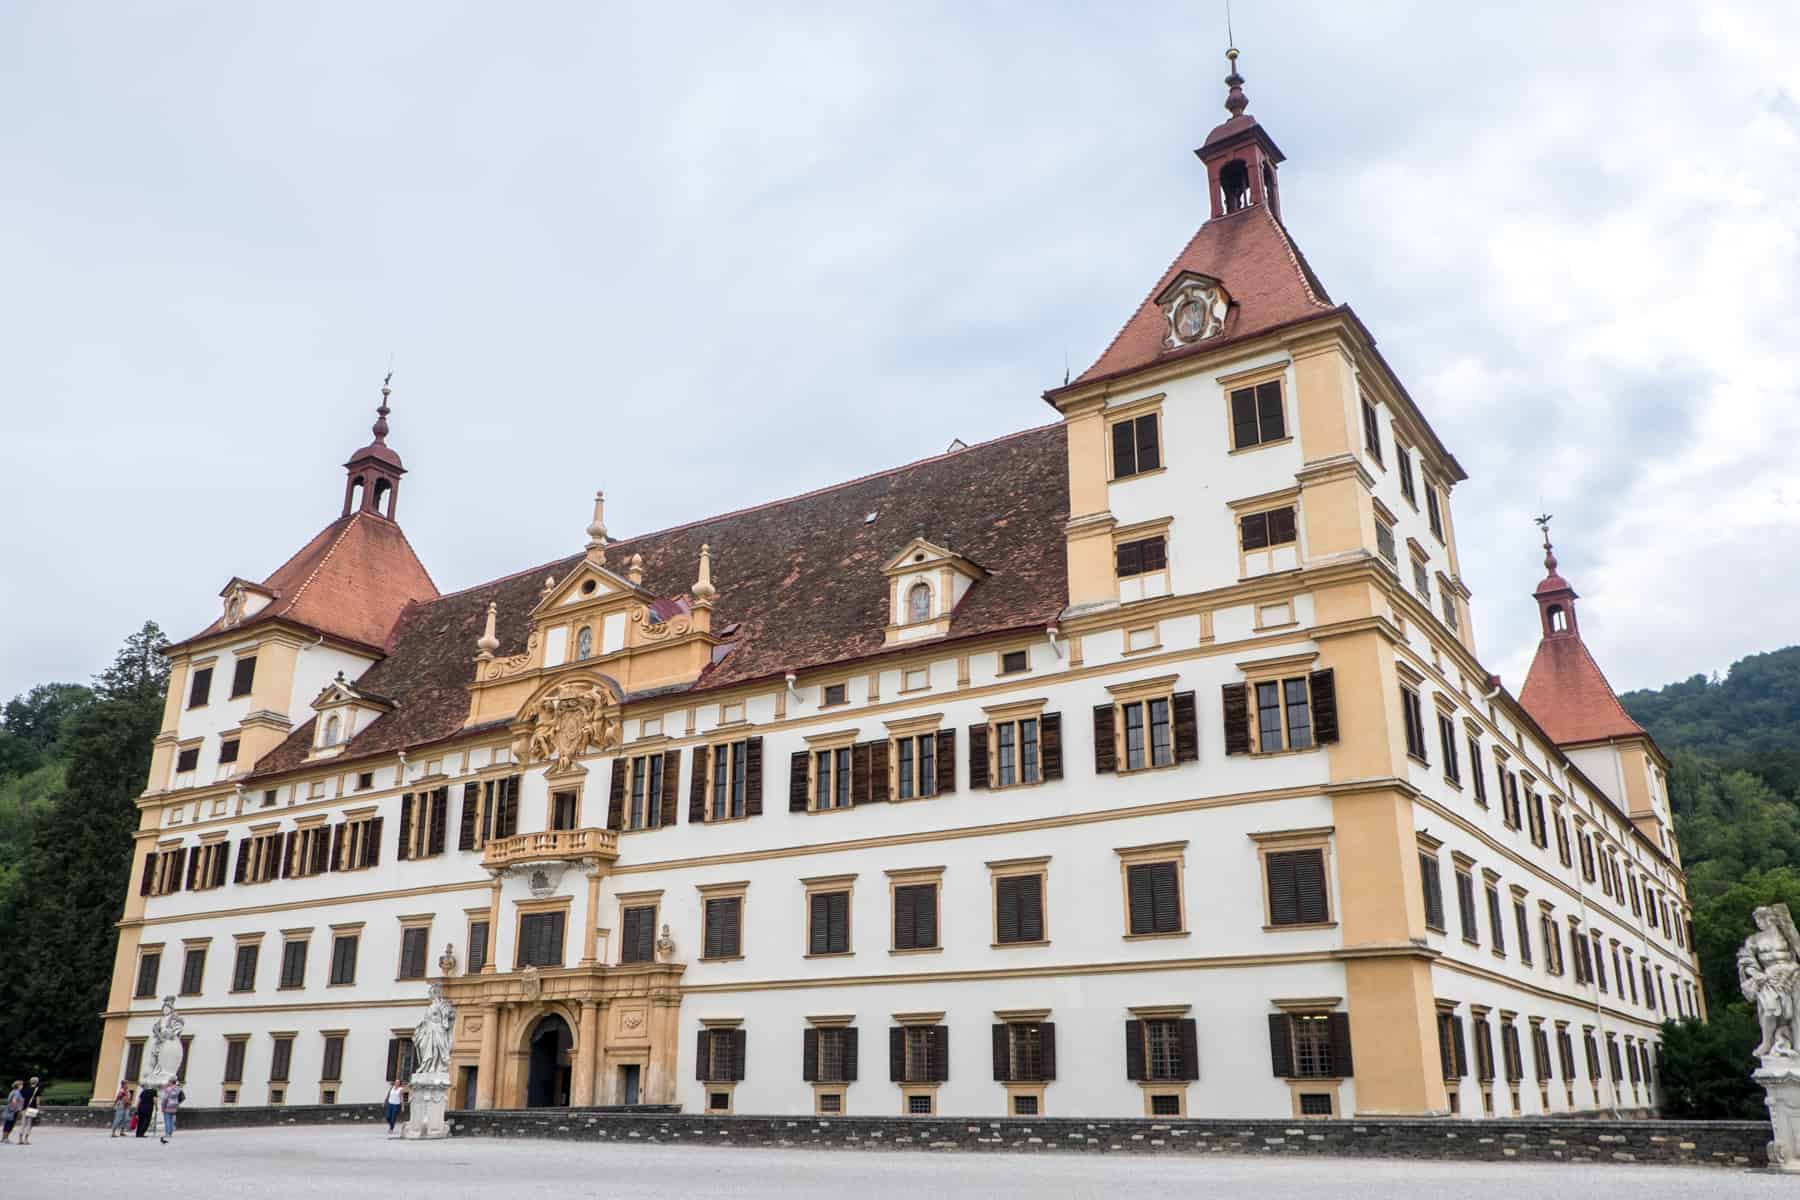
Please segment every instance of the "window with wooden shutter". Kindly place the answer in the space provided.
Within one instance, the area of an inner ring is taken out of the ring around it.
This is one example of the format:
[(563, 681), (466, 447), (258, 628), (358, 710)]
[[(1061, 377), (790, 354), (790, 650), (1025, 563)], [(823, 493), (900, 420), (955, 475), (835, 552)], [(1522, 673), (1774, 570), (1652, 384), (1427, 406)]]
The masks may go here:
[(735, 958), (741, 955), (741, 930), (742, 896), (707, 897), (704, 904), (704, 957), (710, 959)]
[(1497, 886), (1490, 882), (1485, 889), (1490, 932), (1490, 946), (1495, 955), (1505, 955), (1505, 936), (1500, 894)]
[(1467, 1060), (1461, 1018), (1450, 1008), (1440, 1008), (1437, 1017), (1438, 1036), (1441, 1066), (1445, 1081), (1459, 1080), (1467, 1075)]
[(893, 738), (890, 755), (894, 766), (894, 793), (897, 799), (904, 800), (934, 796), (937, 792), (937, 735), (934, 731)]
[(398, 1036), (389, 1039), (386, 1063), (386, 1079), (403, 1083), (410, 1079), (417, 1062), (412, 1039), (406, 1036)]
[(1425, 728), (1422, 705), (1418, 690), (1403, 683), (1400, 688), (1406, 740), (1407, 754), (1422, 764), (1428, 765)]
[(812, 755), (806, 751), (796, 751), (790, 757), (790, 785), (789, 812), (805, 812), (809, 810), (810, 800), (811, 771), (810, 764)]
[(331, 972), (329, 981), (332, 986), (346, 986), (355, 984), (357, 953), (360, 938), (354, 934), (341, 934), (334, 937), (333, 944)]
[(996, 720), (985, 726), (975, 726), (970, 731), (971, 756), (984, 741), (988, 752), (983, 763), (971, 762), (971, 786), (989, 786), (1000, 789), (1035, 784), (1042, 780), (1040, 722), (1038, 716), (1022, 716), (1017, 718)]
[(1476, 1073), (1478, 1080), (1485, 1082), (1491, 1082), (1496, 1075), (1491, 1026), (1484, 1013), (1472, 1015)]
[(197, 669), (192, 676), (187, 707), (191, 709), (205, 706), (209, 701), (213, 672), (213, 668), (209, 666)]
[(255, 679), (256, 657), (250, 656), (237, 659), (234, 665), (234, 671), (230, 697), (234, 699), (246, 696), (252, 692)]
[(1411, 452), (1407, 446), (1396, 443), (1396, 456), (1401, 490), (1403, 497), (1417, 507)]
[(1040, 869), (1029, 873), (996, 875), (994, 879), (995, 914), (995, 942), (1000, 945), (1031, 944), (1045, 941), (1044, 902), (1044, 874)]
[[(160, 971), (161, 951), (145, 951), (140, 954), (134, 998), (156, 998)], [(135, 1079), (135, 1073), (128, 1077)]]
[(270, 1073), (269, 1078), (271, 1083), (288, 1083), (291, 1067), (293, 1038), (289, 1036), (274, 1036), (272, 1040)]
[(284, 942), (280, 977), (278, 986), (282, 989), (298, 989), (303, 987), (308, 949), (308, 942), (300, 939), (292, 939)]
[[(1149, 1081), (1191, 1081), (1198, 1078), (1197, 1031), (1195, 1020), (1188, 1018), (1158, 1018), (1128, 1022), (1128, 1075), (1135, 1066), (1138, 1073), (1131, 1077)], [(1134, 1025), (1141, 1038), (1141, 1047), (1134, 1053), (1129, 1043)]]
[(1179, 865), (1174, 861), (1129, 863), (1126, 867), (1127, 899), (1130, 935), (1139, 936), (1182, 932), (1183, 925), (1180, 891)]
[(1326, 877), (1324, 846), (1274, 849), (1265, 844), (1263, 859), (1266, 887), (1267, 923), (1270, 928), (1277, 928), (1326, 924), (1331, 920)]
[(1460, 934), (1465, 941), (1471, 944), (1478, 944), (1479, 938), (1473, 876), (1468, 869), (1459, 866), (1456, 873), (1456, 881), (1459, 910)]
[(1248, 754), (1252, 752), (1252, 742), (1250, 718), (1249, 689), (1247, 684), (1236, 683), (1222, 685), (1222, 710), (1226, 755)]
[(559, 909), (550, 911), (522, 913), (519, 920), (516, 968), (529, 967), (560, 967), (564, 964), (566, 911)]
[(1424, 922), (1427, 928), (1441, 933), (1445, 931), (1445, 915), (1441, 882), (1440, 862), (1436, 852), (1420, 848), (1419, 856), (1424, 912)]
[(1443, 769), (1445, 780), (1455, 786), (1460, 786), (1461, 778), (1457, 733), (1454, 718), (1445, 712), (1439, 711), (1438, 718), (1440, 741), (1440, 748), (1443, 759)]
[(1054, 1079), (1054, 1026), (1047, 1022), (1033, 1021), (1010, 1021), (992, 1025), (992, 1055), (993, 1077), (996, 1082), (1009, 1083), (1047, 1082)]
[(345, 1035), (333, 1034), (325, 1037), (320, 1077), (322, 1081), (332, 1082), (341, 1081), (345, 1042)]
[(247, 1039), (240, 1037), (227, 1038), (227, 1049), (221, 1082), (228, 1084), (242, 1083)]
[(231, 989), (233, 993), (250, 992), (255, 989), (255, 979), (260, 947), (257, 943), (239, 943), (236, 948)]
[(466, 951), (467, 966), (466, 971), (470, 974), (480, 973), (489, 961), (489, 949), (491, 937), (491, 928), (488, 920), (471, 920), (468, 927), (468, 937)]
[(1269, 1025), (1272, 1062), (1276, 1076), (1294, 1079), (1346, 1078), (1354, 1074), (1350, 1053), (1348, 1015), (1344, 1013), (1312, 1012), (1283, 1012), (1269, 1016)]
[(1382, 465), (1384, 461), (1377, 412), (1373, 404), (1364, 396), (1361, 400), (1361, 408), (1365, 449), (1376, 464)]
[(845, 954), (850, 952), (849, 922), (850, 910), (850, 894), (848, 890), (812, 891), (808, 896), (809, 920), (808, 938), (809, 956)]
[(410, 926), (403, 929), (398, 974), (399, 979), (421, 979), (425, 977), (427, 969), (429, 926)]
[(480, 791), (478, 783), (463, 784), (459, 826), (458, 847), (461, 852), (478, 849), (477, 837), (480, 802)]
[(181, 995), (197, 995), (201, 993), (207, 952), (206, 947), (189, 947), (185, 953), (180, 991)]
[(1160, 411), (1153, 411), (1113, 422), (1110, 427), (1112, 455), (1112, 480), (1121, 480), (1160, 469), (1163, 464), (1160, 449)]
[(1281, 441), (1287, 437), (1282, 394), (1282, 380), (1275, 379), (1235, 389), (1230, 392), (1229, 403), (1233, 450), (1244, 450)]
[(200, 747), (196, 745), (178, 749), (175, 771), (178, 775), (194, 771), (197, 767)]
[(925, 950), (938, 948), (939, 884), (935, 882), (896, 884), (893, 889), (893, 950)]
[(240, 742), (238, 738), (222, 739), (218, 761), (221, 766), (235, 764), (238, 759)]
[(621, 921), (620, 960), (622, 964), (654, 962), (654, 948), (658, 910), (656, 905), (633, 905), (623, 908)]
[(808, 1028), (803, 1033), (802, 1077), (804, 1081), (824, 1083), (847, 1083), (856, 1081), (856, 1030), (852, 1027), (838, 1027)]

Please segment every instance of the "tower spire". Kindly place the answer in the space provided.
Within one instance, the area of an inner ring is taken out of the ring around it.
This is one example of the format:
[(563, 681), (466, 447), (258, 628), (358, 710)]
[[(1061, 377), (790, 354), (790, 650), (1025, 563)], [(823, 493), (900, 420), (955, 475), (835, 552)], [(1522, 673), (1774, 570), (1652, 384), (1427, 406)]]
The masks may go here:
[(1243, 115), (1248, 105), (1247, 97), (1242, 88), (1245, 81), (1237, 69), (1237, 60), (1240, 52), (1235, 48), (1229, 48), (1226, 52), (1229, 71), (1223, 82), (1229, 87), (1224, 106), (1233, 119)]
[(384, 377), (380, 390), (380, 400), (372, 427), (373, 441), (354, 453), (345, 465), (347, 472), (343, 516), (360, 511), (393, 520), (400, 477), (406, 472), (399, 456), (386, 442), (389, 424), (392, 369)]
[(381, 401), (377, 409), (377, 418), (371, 429), (376, 443), (385, 445), (385, 439), (389, 431), (388, 416), (391, 411), (388, 402), (391, 392), (391, 380), (394, 372), (390, 369), (385, 376), (380, 390)]

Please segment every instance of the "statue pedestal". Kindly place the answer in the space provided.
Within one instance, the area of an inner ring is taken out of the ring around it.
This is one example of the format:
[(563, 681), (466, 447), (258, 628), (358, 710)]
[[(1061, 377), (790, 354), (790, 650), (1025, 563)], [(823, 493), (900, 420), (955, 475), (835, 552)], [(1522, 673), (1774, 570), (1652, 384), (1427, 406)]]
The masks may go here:
[(1752, 1076), (1764, 1088), (1771, 1121), (1773, 1136), (1768, 1148), (1769, 1168), (1800, 1175), (1800, 1056), (1764, 1056), (1760, 1069)]
[(403, 1138), (426, 1140), (449, 1137), (449, 1129), (446, 1118), (448, 1093), (451, 1083), (447, 1074), (427, 1076), (415, 1074), (410, 1082), (410, 1118), (402, 1128)]

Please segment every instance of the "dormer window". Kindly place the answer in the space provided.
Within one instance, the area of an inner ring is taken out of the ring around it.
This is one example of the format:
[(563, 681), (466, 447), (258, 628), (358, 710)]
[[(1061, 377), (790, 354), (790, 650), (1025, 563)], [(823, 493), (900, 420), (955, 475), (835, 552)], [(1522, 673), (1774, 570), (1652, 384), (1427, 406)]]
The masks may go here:
[(341, 741), (341, 722), (340, 717), (334, 714), (326, 720), (322, 745), (335, 746)]
[(918, 623), (930, 620), (932, 605), (932, 592), (929, 584), (921, 581), (912, 585), (908, 592), (907, 609), (907, 623)]
[(1185, 271), (1155, 298), (1168, 324), (1164, 347), (1170, 349), (1187, 345), (1215, 336), (1222, 331), (1229, 312), (1230, 300), (1221, 284), (1211, 277)]

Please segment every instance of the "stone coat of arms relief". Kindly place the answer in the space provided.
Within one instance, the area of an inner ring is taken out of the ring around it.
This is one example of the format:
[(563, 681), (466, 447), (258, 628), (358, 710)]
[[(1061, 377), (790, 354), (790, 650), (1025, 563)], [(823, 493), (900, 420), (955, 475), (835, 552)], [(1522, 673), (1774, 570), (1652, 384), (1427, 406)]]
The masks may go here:
[(576, 771), (581, 754), (618, 748), (622, 729), (615, 698), (604, 684), (589, 679), (571, 679), (556, 685), (529, 704), (519, 715), (514, 751), (524, 762), (549, 762), (551, 772)]

